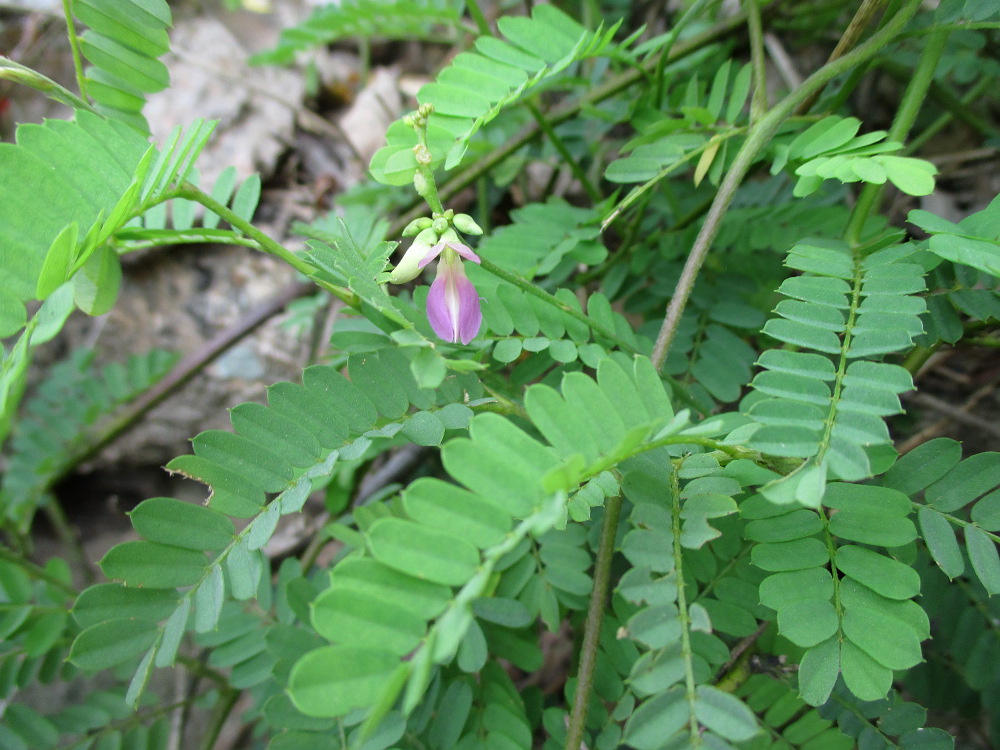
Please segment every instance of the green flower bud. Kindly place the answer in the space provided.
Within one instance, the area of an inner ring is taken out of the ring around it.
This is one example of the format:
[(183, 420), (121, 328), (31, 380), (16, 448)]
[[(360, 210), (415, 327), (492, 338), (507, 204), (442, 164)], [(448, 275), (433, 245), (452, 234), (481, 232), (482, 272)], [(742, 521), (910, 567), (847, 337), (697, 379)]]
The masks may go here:
[(454, 218), (455, 214), (454, 210), (449, 208), (445, 210), (443, 214), (444, 218), (448, 220), (449, 222)]
[(451, 242), (462, 243), (460, 238), (454, 229), (450, 227), (441, 233), (438, 242)]
[(428, 227), (419, 233), (398, 264), (389, 275), (389, 283), (400, 284), (405, 283), (417, 277), (420, 272), (419, 263), (430, 251), (432, 247), (438, 243), (438, 234)]
[(478, 235), (483, 235), (483, 230), (468, 214), (455, 214), (452, 222), (457, 229), (465, 234)]
[(442, 217), (433, 220), (433, 227), (436, 232), (440, 234), (448, 230), (449, 226), (448, 220)]
[(424, 217), (420, 217), (410, 222), (403, 230), (401, 234), (405, 237), (413, 236), (426, 229), (430, 228), (433, 222), (430, 218)]

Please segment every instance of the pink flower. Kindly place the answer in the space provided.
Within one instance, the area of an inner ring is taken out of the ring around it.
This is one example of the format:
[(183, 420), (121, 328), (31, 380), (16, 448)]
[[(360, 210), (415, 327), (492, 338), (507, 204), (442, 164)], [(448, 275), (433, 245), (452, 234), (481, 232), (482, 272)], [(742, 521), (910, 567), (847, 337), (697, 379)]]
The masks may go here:
[(448, 241), (436, 244), (418, 264), (419, 268), (423, 268), (432, 260), (440, 255), (436, 277), (430, 288), (426, 302), (428, 318), (432, 328), (439, 337), (449, 342), (467, 344), (478, 334), (482, 321), (480, 301), (474, 286), (466, 275), (462, 263), (462, 257), (478, 264), (481, 260), (468, 246), (457, 242)]

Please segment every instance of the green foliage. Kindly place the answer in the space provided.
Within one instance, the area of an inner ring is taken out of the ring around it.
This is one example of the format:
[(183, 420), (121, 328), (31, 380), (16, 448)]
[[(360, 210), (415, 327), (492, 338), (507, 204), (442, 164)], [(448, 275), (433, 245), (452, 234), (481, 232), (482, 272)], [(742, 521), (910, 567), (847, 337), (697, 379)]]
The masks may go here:
[(166, 67), (158, 58), (170, 50), (167, 30), (172, 24), (171, 10), (165, 0), (72, 0), (72, 14), (88, 28), (79, 38), (80, 51), (90, 64), (83, 82), (99, 113), (129, 125), (144, 134), (149, 132), (148, 124), (142, 114), (146, 94), (161, 91), (169, 86), (169, 75)]
[(48, 377), (26, 403), (9, 446), (7, 465), (0, 486), (0, 505), (5, 515), (5, 521), (26, 532), (36, 508), (51, 500), (49, 493), (55, 483), (86, 454), (99, 434), (102, 419), (159, 381), (176, 361), (176, 356), (163, 350), (155, 350), (143, 355), (133, 355), (124, 363), (111, 363), (101, 368), (95, 366), (92, 350), (77, 349), (70, 359), (53, 367)]
[(793, 193), (799, 197), (807, 196), (817, 190), (824, 180), (834, 178), (846, 183), (862, 181), (871, 184), (882, 185), (889, 181), (904, 193), (917, 196), (928, 195), (934, 190), (934, 176), (937, 170), (931, 163), (916, 158), (897, 156), (890, 153), (902, 149), (902, 144), (895, 142), (882, 142), (886, 135), (885, 131), (875, 131), (857, 136), (862, 122), (856, 118), (844, 118), (830, 115), (796, 136), (788, 145), (779, 144), (775, 147), (776, 159), (771, 171), (776, 172), (788, 162), (797, 165), (794, 173), (800, 177)]
[[(499, 4), (490, 18), (474, 3), (357, 0), (318, 9), (257, 62), (288, 62), (307, 48), (350, 38), (462, 42), (416, 97), (420, 110), (392, 125), (371, 166), (375, 180), (336, 197), (337, 211), (295, 230), (306, 240), (288, 248), (252, 225), (262, 181), (227, 170), (201, 190), (196, 161), (214, 126), (199, 119), (153, 148), (139, 132), (143, 94), (165, 85), (167, 7), (159, 0), (84, 0), (72, 8), (84, 26), (80, 97), (8, 61), (0, 73), (77, 106), (73, 120), (19, 126), (15, 144), (0, 144), (0, 253), (0, 336), (9, 337), (0, 368), (0, 434), (11, 430), (0, 497), (9, 532), (0, 549), (0, 746), (164, 748), (184, 723), (183, 741), (211, 748), (233, 708), (260, 748), (372, 750), (589, 747), (598, 750), (932, 748), (997, 744), (1000, 454), (938, 436), (899, 457), (892, 443), (912, 426), (897, 418), (935, 349), (995, 347), (999, 317), (998, 200), (955, 222), (918, 208), (908, 214), (914, 238), (891, 224), (939, 186), (923, 145), (954, 116), (984, 148), (994, 138), (990, 9), (956, 0), (930, 11), (908, 0), (824, 65), (794, 60), (805, 81), (783, 85), (764, 69), (765, 40), (792, 31), (803, 49), (826, 47), (849, 20), (840, 4), (784, 3), (749, 21), (704, 1), (638, 29), (627, 2)], [(205, 430), (166, 469), (206, 486), (204, 503), (154, 496), (129, 511), (134, 532), (99, 560), (101, 579), (81, 585), (87, 566), (32, 554), (34, 510), (47, 506), (64, 544), (73, 544), (50, 489), (57, 477), (121, 429), (171, 363), (159, 352), (100, 367), (78, 351), (29, 390), (31, 350), (55, 336), (74, 307), (96, 316), (114, 308), (124, 252), (178, 243), (231, 243), (278, 256), (319, 289), (296, 310), (293, 327), (314, 332), (302, 375), (230, 410), (232, 430)], [(873, 73), (892, 126), (852, 116), (856, 86)], [(427, 308), (482, 325), (467, 345), (436, 338)], [(26, 689), (61, 682), (82, 699), (42, 712)], [(156, 669), (179, 669), (177, 705), (152, 696)], [(390, 257), (409, 236), (411, 274), (389, 272)], [(211, 710), (205, 737), (193, 738), (188, 715)], [(438, 246), (435, 282), (416, 256)], [(434, 170), (467, 169), (439, 188)], [(429, 210), (407, 205), (410, 182)]]
[(761, 332), (795, 347), (794, 351), (775, 349), (762, 353), (759, 363), (764, 368), (752, 381), (758, 395), (749, 402), (749, 414), (762, 425), (749, 442), (761, 452), (807, 459), (795, 472), (764, 490), (769, 499), (782, 503), (798, 502), (815, 506), (821, 502), (827, 477), (856, 481), (872, 476), (872, 451), (890, 442), (884, 418), (901, 411), (897, 395), (913, 387), (909, 373), (897, 365), (871, 360), (908, 347), (922, 330), (919, 316), (924, 310), (923, 300), (912, 295), (924, 289), (923, 270), (910, 247), (891, 245), (854, 257), (843, 243), (818, 242), (794, 246), (786, 263), (803, 274), (787, 278), (778, 289), (787, 297), (774, 308), (778, 316), (767, 322)]
[[(475, 52), (460, 53), (431, 83), (425, 84), (417, 95), (419, 104), (431, 103), (434, 109), (427, 130), (427, 144), (433, 165), (451, 169), (461, 162), (471, 137), (505, 107), (515, 102), (531, 90), (562, 72), (575, 61), (600, 54), (607, 49), (617, 27), (591, 33), (553, 5), (537, 5), (530, 18), (504, 16), (497, 23), (506, 40), (490, 36), (477, 38)], [(369, 169), (377, 180), (392, 185), (411, 183), (417, 167), (413, 149), (418, 144), (414, 131), (400, 120), (386, 131), (387, 144), (374, 155)]]
[(299, 25), (283, 30), (275, 48), (255, 55), (251, 59), (251, 64), (287, 64), (293, 61), (297, 52), (349, 38), (426, 39), (436, 41), (443, 37), (442, 29), (461, 32), (460, 12), (452, 0), (392, 0), (388, 2), (376, 0), (351, 0), (347, 2), (316, 7), (308, 18)]

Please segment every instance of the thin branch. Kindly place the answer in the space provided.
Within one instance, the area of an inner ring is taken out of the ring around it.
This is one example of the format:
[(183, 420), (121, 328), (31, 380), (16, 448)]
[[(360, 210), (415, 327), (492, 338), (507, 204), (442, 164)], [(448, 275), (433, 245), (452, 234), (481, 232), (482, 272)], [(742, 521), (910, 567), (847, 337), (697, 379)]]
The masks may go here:
[(652, 360), (657, 369), (661, 366), (671, 345), (697, 276), (737, 189), (761, 150), (765, 147), (781, 125), (808, 96), (821, 89), (833, 78), (871, 58), (901, 31), (919, 7), (919, 0), (908, 0), (907, 4), (878, 32), (869, 40), (838, 60), (828, 63), (807, 79), (799, 89), (789, 94), (763, 117), (750, 131), (747, 138), (722, 182), (702, 227), (693, 245), (670, 302), (653, 351)]
[(604, 518), (594, 572), (594, 582), (588, 606), (573, 704), (567, 731), (566, 750), (578, 750), (582, 749), (586, 718), (591, 697), (601, 629), (610, 585), (611, 563), (613, 556), (622, 502), (621, 495), (606, 499)]
[(754, 84), (750, 110), (750, 121), (751, 125), (755, 124), (766, 112), (768, 104), (766, 86), (766, 75), (763, 33), (760, 15), (760, 11), (757, 0), (743, 0), (742, 4), (746, 12), (750, 40), (751, 60)]
[[(886, 0), (864, 0), (852, 19), (847, 28), (828, 58), (827, 64), (831, 63), (845, 55), (856, 46), (863, 32), (867, 28), (876, 12), (885, 4)], [(823, 85), (803, 101), (796, 110), (796, 114), (802, 115), (808, 112), (816, 102), (826, 84)]]
[[(949, 32), (939, 32), (929, 36), (926, 45), (901, 102), (887, 136), (888, 141), (904, 142), (924, 102), (939, 60), (944, 50)], [(844, 234), (845, 239), (853, 246), (861, 242), (865, 224), (872, 212), (877, 211), (885, 191), (885, 185), (868, 183), (862, 190), (853, 209)]]

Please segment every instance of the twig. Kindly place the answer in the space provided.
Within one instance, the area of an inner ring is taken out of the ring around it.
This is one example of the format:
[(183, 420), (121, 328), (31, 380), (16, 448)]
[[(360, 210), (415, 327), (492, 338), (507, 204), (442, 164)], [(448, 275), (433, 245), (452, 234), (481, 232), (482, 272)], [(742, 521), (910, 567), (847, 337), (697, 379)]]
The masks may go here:
[(764, 148), (782, 124), (809, 95), (821, 89), (831, 80), (845, 71), (870, 59), (903, 28), (919, 7), (919, 0), (908, 0), (907, 4), (878, 32), (866, 42), (839, 59), (826, 64), (806, 80), (800, 88), (790, 93), (764, 116), (750, 131), (747, 138), (722, 182), (689, 255), (666, 312), (651, 358), (657, 369), (661, 366), (672, 342), (695, 281), (735, 193), (760, 150)]
[(610, 585), (611, 566), (622, 502), (621, 495), (607, 498), (605, 506), (605, 514), (595, 566), (593, 587), (588, 606), (573, 704), (567, 729), (566, 750), (580, 750), (583, 746), (583, 736), (591, 696), (601, 629)]
[[(827, 60), (827, 65), (842, 57), (855, 47), (862, 33), (866, 29), (876, 12), (885, 4), (886, 0), (864, 0), (852, 19), (847, 28)], [(826, 84), (823, 85), (803, 101), (796, 110), (796, 115), (802, 115), (808, 112), (815, 103)]]

